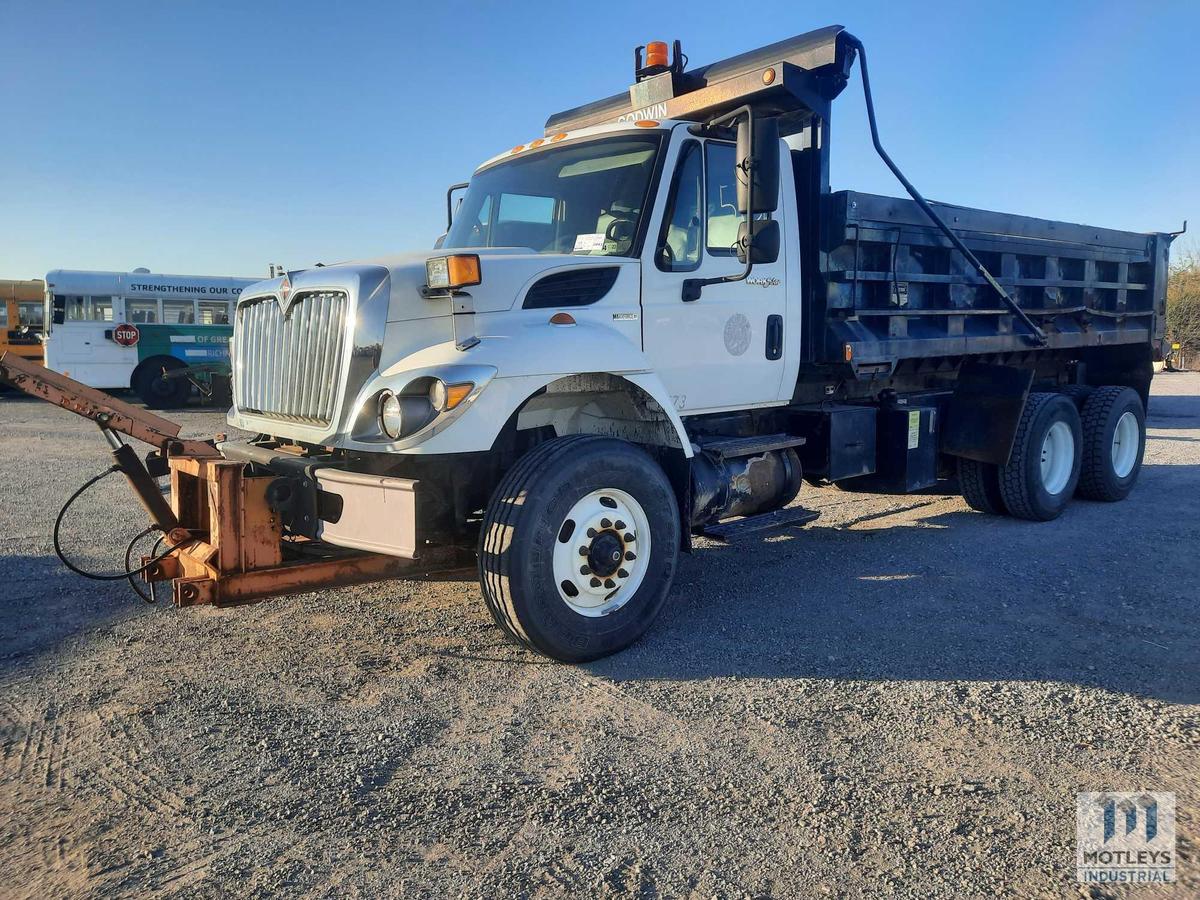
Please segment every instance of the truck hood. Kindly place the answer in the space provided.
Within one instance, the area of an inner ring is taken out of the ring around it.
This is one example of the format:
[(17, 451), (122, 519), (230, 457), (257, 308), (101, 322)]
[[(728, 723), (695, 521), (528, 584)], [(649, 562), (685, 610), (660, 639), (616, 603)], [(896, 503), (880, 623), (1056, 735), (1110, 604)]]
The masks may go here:
[[(509, 310), (522, 299), (530, 286), (542, 275), (571, 268), (593, 266), (600, 264), (636, 264), (634, 260), (612, 257), (536, 253), (520, 248), (480, 248), (465, 251), (480, 256), (481, 284), (468, 288), (476, 313), (499, 312)], [(425, 263), (428, 258), (452, 254), (452, 249), (395, 255), (365, 262), (365, 264), (387, 268), (390, 276), (390, 296), (386, 318), (388, 322), (411, 321), (450, 315), (449, 304), (445, 298), (428, 299), (421, 294), (426, 281)]]

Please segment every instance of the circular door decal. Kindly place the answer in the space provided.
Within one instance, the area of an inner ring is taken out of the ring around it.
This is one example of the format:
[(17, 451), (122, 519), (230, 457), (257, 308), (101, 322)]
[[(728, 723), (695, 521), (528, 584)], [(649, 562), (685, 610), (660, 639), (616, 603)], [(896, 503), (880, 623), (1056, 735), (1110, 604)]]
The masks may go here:
[(140, 336), (139, 330), (134, 324), (123, 323), (114, 328), (113, 333), (113, 339), (119, 346), (132, 347), (138, 343)]
[(749, 346), (751, 338), (751, 325), (747, 317), (740, 312), (727, 319), (724, 330), (724, 343), (727, 350), (731, 355), (739, 356), (746, 352)]

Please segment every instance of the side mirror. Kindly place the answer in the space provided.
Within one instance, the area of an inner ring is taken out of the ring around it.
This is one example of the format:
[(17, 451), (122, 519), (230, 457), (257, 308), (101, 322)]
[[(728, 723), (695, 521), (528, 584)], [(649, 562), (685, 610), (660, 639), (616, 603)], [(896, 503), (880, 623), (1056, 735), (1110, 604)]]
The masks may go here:
[(743, 221), (739, 226), (737, 242), (735, 248), (738, 259), (744, 264), (747, 260), (747, 253), (749, 252), (751, 262), (768, 264), (773, 263), (778, 259), (781, 245), (781, 232), (778, 220), (753, 220), (753, 241), (748, 239), (747, 223)]
[(753, 214), (774, 212), (778, 206), (780, 149), (778, 118), (755, 118), (753, 123), (753, 141), (754, 159), (750, 160), (751, 154), (750, 126), (746, 118), (738, 120), (736, 144), (737, 172), (737, 202), (739, 212), (745, 213), (749, 204), (749, 181), (753, 178)]

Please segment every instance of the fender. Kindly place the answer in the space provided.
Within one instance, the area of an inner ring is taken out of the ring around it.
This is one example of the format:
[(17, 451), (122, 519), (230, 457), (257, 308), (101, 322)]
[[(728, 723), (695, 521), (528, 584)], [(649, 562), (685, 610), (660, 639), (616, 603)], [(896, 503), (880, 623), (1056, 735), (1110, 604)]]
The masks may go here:
[(616, 329), (582, 319), (574, 326), (551, 325), (545, 320), (530, 322), (528, 314), (516, 311), (487, 317), (488, 336), (466, 351), (457, 350), (452, 341), (426, 347), (394, 363), (366, 384), (355, 401), (356, 410), (383, 389), (399, 390), (419, 373), (426, 375), (465, 366), (491, 369), (497, 374), (473, 394), (469, 407), (420, 443), (402, 448), (392, 444), (364, 443), (348, 440), (338, 443), (343, 447), (423, 455), (488, 451), (512, 415), (538, 391), (560, 378), (588, 374), (604, 374), (617, 376), (640, 388), (660, 406), (673, 427), (684, 456), (692, 457), (691, 443), (672, 398), (640, 349)]

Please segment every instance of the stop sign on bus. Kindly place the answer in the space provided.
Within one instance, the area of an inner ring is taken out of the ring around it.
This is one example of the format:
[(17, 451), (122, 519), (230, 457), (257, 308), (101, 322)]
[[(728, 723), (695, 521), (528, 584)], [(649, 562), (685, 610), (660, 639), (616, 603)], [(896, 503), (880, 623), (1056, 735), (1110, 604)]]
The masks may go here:
[(117, 326), (113, 331), (113, 340), (119, 345), (129, 347), (136, 345), (140, 337), (139, 329), (133, 324), (124, 323)]

